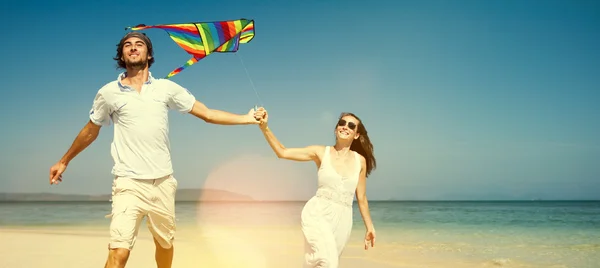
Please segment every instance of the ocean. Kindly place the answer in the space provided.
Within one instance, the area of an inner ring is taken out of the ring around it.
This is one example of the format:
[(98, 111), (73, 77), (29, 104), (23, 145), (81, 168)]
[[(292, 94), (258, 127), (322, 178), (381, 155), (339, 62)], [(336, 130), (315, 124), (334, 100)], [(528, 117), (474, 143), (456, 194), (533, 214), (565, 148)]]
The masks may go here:
[[(577, 268), (600, 267), (600, 201), (370, 201), (370, 209), (377, 233), (377, 243), (381, 248), (380, 258), (397, 260), (413, 258), (415, 254), (426, 255), (431, 263), (478, 263), (496, 267), (572, 267)], [(300, 214), (305, 202), (178, 202), (176, 208), (178, 229), (208, 223), (222, 225), (241, 226), (299, 227)], [(0, 202), (0, 228), (29, 227), (33, 228), (81, 226), (108, 229), (109, 220), (103, 217), (110, 212), (110, 202)], [(360, 213), (355, 202), (354, 207), (354, 227), (351, 242), (361, 244), (364, 228)]]

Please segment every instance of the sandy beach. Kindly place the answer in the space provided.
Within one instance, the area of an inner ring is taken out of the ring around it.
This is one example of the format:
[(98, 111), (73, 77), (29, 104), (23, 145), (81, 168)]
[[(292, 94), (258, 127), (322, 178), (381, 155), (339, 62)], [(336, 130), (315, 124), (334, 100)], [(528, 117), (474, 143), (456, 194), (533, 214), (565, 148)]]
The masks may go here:
[[(290, 228), (277, 228), (255, 227), (251, 230), (228, 227), (210, 227), (202, 226), (178, 231), (173, 267), (183, 268), (188, 267), (247, 267), (251, 268), (268, 267), (297, 267), (302, 261), (301, 233)], [(107, 231), (99, 227), (40, 227), (30, 228), (0, 228), (0, 236), (5, 241), (12, 242), (0, 244), (0, 267), (23, 268), (40, 267), (78, 267), (103, 267), (107, 253)], [(399, 264), (388, 263), (384, 260), (376, 261), (377, 249), (366, 251), (355, 244), (350, 244), (341, 261), (341, 267), (407, 267)], [(155, 267), (154, 258), (154, 246), (150, 234), (143, 225), (134, 249), (131, 254), (127, 267)]]
[[(178, 233), (173, 267), (179, 268), (196, 267), (238, 267), (259, 268), (284, 267), (301, 267), (302, 255), (301, 232), (291, 227), (254, 227), (250, 228), (195, 226), (183, 228)], [(0, 245), (0, 268), (62, 267), (64, 268), (103, 267), (107, 253), (107, 232), (100, 226), (89, 227), (34, 227), (20, 228), (16, 227), (0, 229), (0, 236), (5, 241), (11, 241)], [(394, 267), (457, 267), (457, 263), (450, 264), (433, 261), (425, 255), (414, 254), (414, 249), (395, 244), (383, 242), (366, 251), (357, 242), (360, 237), (358, 233), (348, 246), (341, 260), (340, 267), (352, 268), (373, 267), (389, 268)], [(138, 239), (129, 259), (127, 267), (156, 267), (154, 261), (154, 245), (146, 228), (143, 224)], [(498, 267), (498, 264), (465, 263), (459, 267)]]
[[(302, 259), (302, 234), (296, 227), (266, 226), (238, 227), (226, 226), (181, 226), (176, 239), (176, 249), (173, 267), (179, 268), (196, 267), (237, 267), (260, 268), (283, 267), (301, 267)], [(61, 267), (65, 268), (96, 267), (103, 267), (107, 253), (107, 231), (105, 226), (68, 227), (0, 227), (0, 236), (4, 242), (0, 246), (0, 268)], [(460, 249), (427, 247), (416, 244), (409, 245), (383, 238), (375, 247), (365, 251), (360, 244), (362, 233), (355, 232), (341, 259), (340, 267), (349, 268), (375, 267), (430, 268), (453, 267), (467, 268), (482, 267), (532, 267), (563, 268), (568, 266), (557, 265), (543, 266), (506, 259), (486, 260), (465, 258)], [(156, 267), (154, 261), (154, 245), (146, 228), (143, 224), (138, 239), (129, 260), (127, 267)], [(385, 231), (379, 232), (381, 236), (386, 236)]]

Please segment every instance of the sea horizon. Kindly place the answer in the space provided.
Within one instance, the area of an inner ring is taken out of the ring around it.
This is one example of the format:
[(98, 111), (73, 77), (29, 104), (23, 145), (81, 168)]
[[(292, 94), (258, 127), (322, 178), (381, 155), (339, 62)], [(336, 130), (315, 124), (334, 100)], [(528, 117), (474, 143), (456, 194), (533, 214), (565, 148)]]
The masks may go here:
[[(181, 188), (177, 190), (176, 202), (270, 202), (307, 202), (312, 196), (307, 197), (303, 199), (263, 199), (252, 197), (251, 195), (227, 190), (211, 188)], [(111, 197), (110, 193), (91, 194), (87, 193), (54, 193), (49, 191), (33, 192), (14, 192), (0, 192), (0, 203), (25, 202), (110, 202)], [(485, 198), (466, 197), (462, 198), (441, 198), (437, 199), (393, 198), (382, 198), (368, 199), (369, 202), (600, 202), (600, 198), (595, 199), (547, 198), (534, 197), (528, 198)]]
[[(600, 203), (600, 199), (538, 199), (534, 200), (520, 199), (402, 199), (382, 200), (376, 199), (374, 200), (369, 200), (369, 203), (374, 202), (380, 203), (389, 202), (404, 202), (408, 203), (413, 202), (443, 202), (466, 203), (476, 203), (480, 202), (497, 203), (535, 203), (533, 202), (546, 203), (559, 202), (572, 203), (583, 202)], [(179, 200), (174, 203), (284, 203), (288, 202), (290, 203), (307, 202), (308, 199), (304, 200)], [(34, 202), (49, 203), (53, 202), (62, 203), (99, 203), (112, 202), (109, 200), (0, 200), (0, 203), (36, 203)]]

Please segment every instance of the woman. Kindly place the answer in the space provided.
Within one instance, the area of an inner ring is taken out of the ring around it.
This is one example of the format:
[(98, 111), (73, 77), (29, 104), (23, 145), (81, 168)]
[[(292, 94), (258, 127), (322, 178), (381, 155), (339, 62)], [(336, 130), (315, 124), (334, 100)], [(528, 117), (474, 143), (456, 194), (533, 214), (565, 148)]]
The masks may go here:
[(375, 241), (375, 230), (370, 216), (366, 194), (366, 178), (376, 166), (376, 162), (373, 152), (373, 148), (364, 125), (358, 117), (351, 113), (342, 113), (334, 131), (336, 139), (335, 146), (314, 145), (302, 148), (286, 148), (277, 139), (268, 127), (268, 113), (262, 108), (256, 112), (256, 117), (261, 121), (259, 125), (266, 139), (276, 155), (280, 158), (298, 161), (314, 161), (318, 169), (318, 188), (315, 196), (310, 199), (303, 208), (301, 216), (301, 224), (305, 239), (305, 267), (339, 267), (339, 259), (348, 240), (351, 232), (353, 221), (353, 213), (352, 206), (355, 193), (366, 230), (364, 247), (367, 251), (369, 244), (373, 248)]

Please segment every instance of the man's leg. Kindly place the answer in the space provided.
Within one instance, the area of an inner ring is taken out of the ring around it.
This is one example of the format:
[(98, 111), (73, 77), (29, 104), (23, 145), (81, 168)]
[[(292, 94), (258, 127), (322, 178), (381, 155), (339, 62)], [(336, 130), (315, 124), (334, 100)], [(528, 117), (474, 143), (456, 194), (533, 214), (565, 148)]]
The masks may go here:
[(105, 264), (105, 268), (124, 268), (127, 262), (128, 258), (130, 254), (130, 250), (122, 248), (116, 248), (112, 249), (109, 249), (109, 254), (107, 260)]
[(165, 178), (155, 180), (154, 186), (155, 186), (154, 192), (157, 198), (149, 210), (147, 224), (149, 229), (153, 236), (156, 248), (155, 251), (155, 258), (158, 268), (171, 268), (174, 252), (174, 247), (173, 243), (175, 230), (176, 230), (175, 217), (175, 197), (177, 186), (177, 182), (174, 177), (169, 176)]
[(163, 248), (158, 241), (154, 237), (155, 248), (156, 246), (155, 253), (155, 258), (157, 265), (158, 268), (171, 268), (172, 264), (173, 257), (174, 251), (174, 246), (171, 242), (171, 244), (170, 248)]
[(140, 224), (145, 212), (140, 206), (141, 202), (136, 187), (136, 181), (124, 178), (118, 178), (113, 183), (112, 206), (112, 210), (109, 216), (111, 218), (110, 229), (110, 235), (109, 252), (105, 268), (124, 268), (128, 260), (130, 253), (134, 246), (138, 233)]

